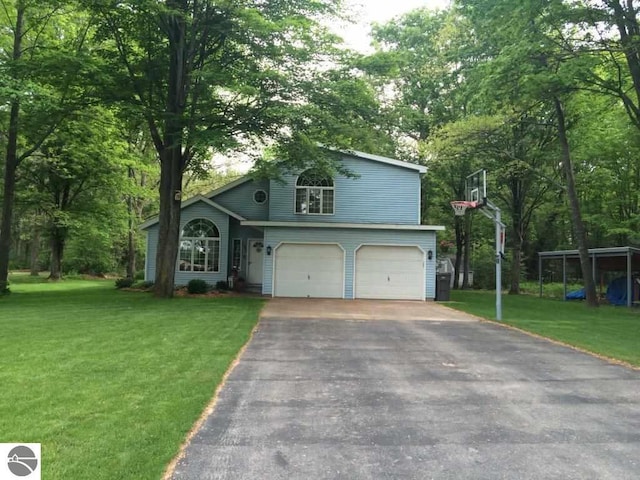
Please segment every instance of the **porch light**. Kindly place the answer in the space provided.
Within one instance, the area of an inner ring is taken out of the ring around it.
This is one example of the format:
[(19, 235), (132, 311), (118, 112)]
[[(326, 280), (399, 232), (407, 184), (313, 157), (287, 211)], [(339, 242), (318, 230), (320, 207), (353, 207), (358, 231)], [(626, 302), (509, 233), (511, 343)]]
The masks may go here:
[(269, 244), (266, 248), (267, 257), (268, 256), (270, 256), (272, 251), (272, 248)]
[(430, 249), (427, 253), (428, 260), (432, 260), (433, 256), (433, 251), (431, 250)]

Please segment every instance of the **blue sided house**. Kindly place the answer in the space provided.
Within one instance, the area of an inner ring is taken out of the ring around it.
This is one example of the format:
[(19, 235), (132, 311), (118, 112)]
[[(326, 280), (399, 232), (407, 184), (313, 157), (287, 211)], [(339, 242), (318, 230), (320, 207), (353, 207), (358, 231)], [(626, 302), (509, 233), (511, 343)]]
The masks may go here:
[[(310, 169), (287, 175), (279, 180), (256, 180), (249, 176), (243, 177), (205, 195), (198, 195), (182, 203), (180, 251), (176, 262), (176, 285), (183, 285), (193, 278), (200, 278), (213, 285), (231, 276), (233, 272), (266, 295), (281, 297), (392, 299), (426, 300), (435, 298), (436, 258), (436, 231), (445, 230), (443, 226), (421, 225), (421, 175), (427, 172), (424, 166), (355, 151), (341, 152), (341, 161), (353, 177), (339, 174), (332, 178)], [(141, 227), (147, 235), (145, 278), (152, 281), (155, 276), (155, 262), (158, 237), (158, 217), (146, 221)]]

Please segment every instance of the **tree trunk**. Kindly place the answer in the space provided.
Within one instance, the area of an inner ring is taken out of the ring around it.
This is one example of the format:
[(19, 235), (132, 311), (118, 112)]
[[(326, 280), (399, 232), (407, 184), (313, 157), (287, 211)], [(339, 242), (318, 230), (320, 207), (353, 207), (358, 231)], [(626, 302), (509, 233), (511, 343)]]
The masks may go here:
[(585, 288), (587, 306), (598, 307), (598, 301), (595, 283), (591, 267), (591, 262), (589, 257), (586, 230), (581, 215), (580, 205), (576, 189), (570, 150), (566, 129), (566, 123), (564, 111), (561, 101), (558, 97), (554, 97), (555, 108), (558, 119), (558, 134), (562, 152), (562, 161), (567, 183), (567, 193), (570, 205), (572, 221), (575, 232), (578, 245), (581, 269)]
[[(14, 98), (11, 103), (5, 162), (2, 210), (2, 218), (0, 224), (0, 294), (8, 291), (8, 280), (13, 214), (15, 195), (16, 171), (19, 163), (17, 151), (20, 105), (19, 100)], [(18, 5), (13, 44), (12, 60), (19, 61), (21, 53), (23, 33), (22, 33), (25, 9), (22, 5)]]
[(136, 251), (135, 234), (133, 230), (132, 220), (130, 217), (129, 222), (128, 242), (127, 261), (127, 278), (134, 279), (136, 274)]
[(471, 260), (471, 218), (471, 214), (469, 211), (462, 217), (464, 220), (464, 245), (463, 276), (462, 289), (469, 289), (470, 285), (469, 280), (470, 273), (469, 275)]
[[(134, 216), (133, 199), (130, 194), (127, 198), (128, 230), (127, 262), (127, 278), (132, 280), (135, 278), (136, 270), (136, 247), (134, 225)], [(129, 168), (129, 177), (131, 180), (134, 176), (133, 168)]]
[(50, 243), (51, 245), (51, 257), (50, 274), (48, 278), (51, 280), (60, 280), (62, 277), (62, 263), (65, 244), (66, 237), (66, 233), (56, 226), (52, 228)]
[(186, 24), (185, 15), (187, 4), (184, 0), (167, 1), (167, 6), (174, 11), (167, 16), (167, 31), (169, 43), (169, 66), (168, 89), (164, 127), (164, 141), (160, 149), (156, 140), (156, 148), (159, 152), (161, 164), (159, 232), (154, 293), (157, 298), (173, 298), (176, 263), (179, 245), (182, 184), (183, 172), (188, 154), (184, 151), (184, 132), (183, 115), (185, 110), (189, 79), (187, 60)]
[[(640, 54), (638, 50), (638, 45), (637, 38), (640, 33), (640, 27), (638, 24), (637, 11), (632, 2), (627, 3), (628, 8), (624, 7), (619, 0), (611, 0), (611, 6), (614, 11), (614, 19), (620, 35), (620, 42), (623, 48), (636, 96), (636, 106), (640, 106)], [(636, 123), (640, 122), (637, 108), (635, 111), (635, 119)]]
[(511, 277), (509, 293), (511, 295), (516, 295), (520, 294), (520, 275), (521, 271), (522, 251), (522, 245), (520, 239), (514, 239), (512, 254)]
[(521, 199), (514, 196), (513, 202), (514, 208), (512, 226), (512, 234), (513, 240), (511, 257), (512, 261), (511, 270), (510, 288), (508, 293), (511, 295), (516, 295), (520, 294), (520, 280), (522, 256), (523, 244), (524, 244), (522, 232), (526, 229), (523, 224), (522, 205), (523, 201)]
[(40, 249), (40, 229), (36, 224), (33, 229), (30, 251), (30, 276), (38, 276), (40, 270), (38, 261)]
[(175, 272), (179, 243), (181, 204), (180, 197), (176, 195), (181, 191), (182, 176), (181, 151), (174, 149), (166, 149), (163, 153), (164, 158), (161, 164), (160, 195), (160, 204), (158, 246), (156, 258), (156, 273), (154, 291), (155, 296), (162, 298), (171, 298), (174, 292)]

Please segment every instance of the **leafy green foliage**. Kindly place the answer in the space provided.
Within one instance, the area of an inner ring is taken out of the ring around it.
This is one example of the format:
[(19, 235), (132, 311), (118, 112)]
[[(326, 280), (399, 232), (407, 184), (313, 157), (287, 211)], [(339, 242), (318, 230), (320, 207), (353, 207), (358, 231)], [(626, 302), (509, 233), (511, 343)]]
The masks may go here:
[(187, 289), (188, 293), (193, 294), (202, 294), (207, 293), (209, 289), (209, 285), (204, 280), (200, 279), (191, 279), (187, 284)]
[(115, 280), (115, 285), (117, 289), (127, 288), (131, 287), (134, 283), (134, 280), (130, 278), (119, 278)]
[(38, 153), (44, 144), (66, 118), (95, 100), (93, 85), (98, 82), (99, 63), (88, 52), (86, 37), (94, 22), (90, 17), (74, 8), (75, 3), (62, 0), (45, 0), (41, 2), (26, 1), (4, 1), (0, 13), (0, 25), (5, 33), (0, 50), (0, 97), (4, 106), (0, 119), (0, 132), (4, 139), (3, 178), (2, 217), (0, 223), (0, 290), (6, 286), (8, 272), (16, 192), (17, 169), (27, 159)]

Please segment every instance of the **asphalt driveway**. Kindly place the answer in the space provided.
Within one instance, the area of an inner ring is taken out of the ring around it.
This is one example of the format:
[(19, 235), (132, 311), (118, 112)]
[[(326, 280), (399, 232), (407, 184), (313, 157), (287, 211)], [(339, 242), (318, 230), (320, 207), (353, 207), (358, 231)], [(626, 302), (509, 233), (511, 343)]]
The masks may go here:
[(609, 364), (591, 356), (464, 316), (435, 321), (367, 319), (280, 318), (272, 314), (263, 319), (250, 344), (221, 391), (216, 408), (192, 440), (172, 477), (176, 480), (237, 479), (543, 479), (640, 479), (640, 372)]

